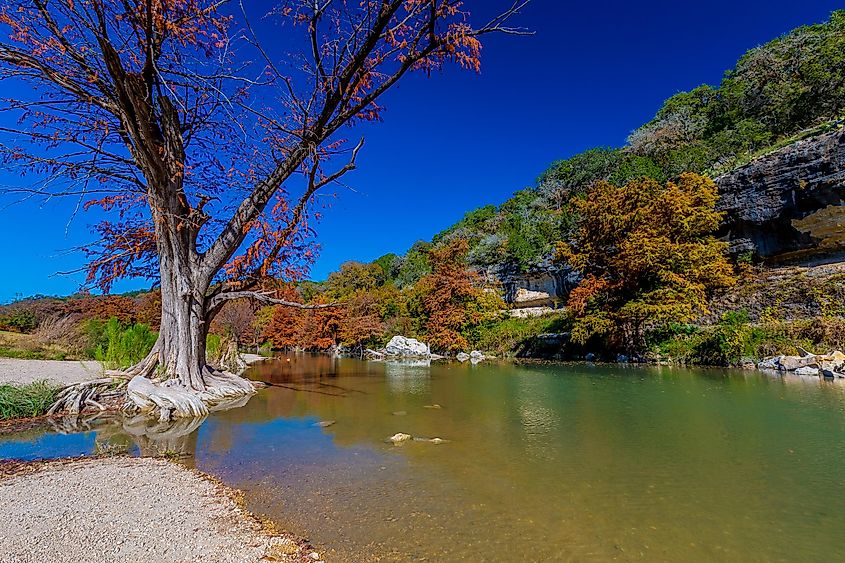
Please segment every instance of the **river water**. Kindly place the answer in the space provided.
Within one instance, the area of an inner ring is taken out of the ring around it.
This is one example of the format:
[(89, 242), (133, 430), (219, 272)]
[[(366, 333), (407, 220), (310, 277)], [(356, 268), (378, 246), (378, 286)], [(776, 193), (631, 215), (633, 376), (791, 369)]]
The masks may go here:
[[(34, 429), (0, 437), (0, 458), (36, 458), (78, 455), (122, 444), (138, 455), (181, 451), (182, 461), (245, 491), (248, 508), (311, 540), (331, 560), (466, 560), (470, 561), (621, 560), (704, 561), (845, 560), (845, 386), (815, 378), (782, 377), (753, 372), (670, 368), (547, 364), (394, 364), (296, 354), (253, 368), (251, 376), (272, 383), (241, 407), (213, 414), (201, 423), (161, 426), (148, 421), (104, 420)], [(417, 440), (395, 445), (384, 440), (397, 432), (446, 440), (440, 444)]]

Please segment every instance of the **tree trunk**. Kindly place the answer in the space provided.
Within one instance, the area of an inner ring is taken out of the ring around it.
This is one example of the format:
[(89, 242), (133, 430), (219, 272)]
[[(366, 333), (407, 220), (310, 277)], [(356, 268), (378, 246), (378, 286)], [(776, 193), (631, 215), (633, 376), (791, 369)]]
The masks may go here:
[(208, 283), (196, 283), (188, 265), (170, 256), (161, 256), (161, 298), (162, 306), (159, 359), (160, 373), (164, 379), (177, 379), (186, 388), (198, 391), (205, 391), (203, 371), (206, 366), (206, 339), (208, 331), (207, 314), (205, 305)]
[(227, 407), (231, 402), (241, 400), (255, 392), (255, 385), (235, 374), (217, 370), (206, 362), (206, 339), (210, 322), (207, 296), (211, 280), (197, 266), (190, 239), (176, 229), (158, 233), (161, 285), (162, 316), (159, 337), (149, 356), (126, 372), (133, 377), (127, 388), (127, 404), (130, 409), (148, 413), (157, 413), (162, 421), (172, 418), (205, 416), (209, 411)]

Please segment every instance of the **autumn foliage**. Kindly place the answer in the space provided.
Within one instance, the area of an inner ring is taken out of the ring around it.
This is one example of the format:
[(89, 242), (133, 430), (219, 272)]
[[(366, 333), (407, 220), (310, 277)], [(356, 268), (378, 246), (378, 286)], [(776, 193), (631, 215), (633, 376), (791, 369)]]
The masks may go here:
[(557, 258), (570, 264), (583, 275), (582, 281), (571, 293), (568, 305), (575, 318), (572, 339), (582, 344), (594, 336), (605, 336), (616, 346), (634, 350), (641, 346), (644, 329), (672, 322), (685, 322), (707, 312), (708, 294), (714, 289), (735, 284), (733, 268), (725, 256), (726, 244), (715, 239), (713, 235), (723, 215), (714, 209), (717, 198), (716, 186), (709, 178), (686, 172), (677, 181), (664, 184), (645, 178), (618, 187), (604, 181), (598, 182), (584, 197), (573, 200), (579, 220), (571, 243), (560, 243)]
[(279, 306), (270, 307), (259, 313), (259, 323), (264, 318), (262, 332), (265, 339), (278, 349), (324, 350), (337, 345), (360, 354), (370, 347), (379, 347), (396, 334), (418, 337), (430, 343), (433, 349), (443, 351), (468, 350), (470, 332), (482, 323), (497, 318), (504, 305), (496, 289), (476, 272), (466, 269), (467, 242), (456, 239), (449, 244), (431, 249), (428, 258), (433, 269), (414, 285), (400, 290), (383, 264), (347, 262), (325, 282), (313, 287), (308, 292), (289, 284), (280, 294), (283, 298), (311, 304), (338, 303), (336, 308), (305, 310)]
[(458, 239), (430, 251), (432, 272), (420, 280), (413, 289), (411, 310), (433, 348), (448, 351), (468, 350), (469, 344), (466, 335), (468, 330), (488, 320), (492, 320), (504, 306), (497, 292), (491, 288), (485, 288), (480, 275), (476, 272), (467, 269), (466, 260), (468, 245), (464, 239)]

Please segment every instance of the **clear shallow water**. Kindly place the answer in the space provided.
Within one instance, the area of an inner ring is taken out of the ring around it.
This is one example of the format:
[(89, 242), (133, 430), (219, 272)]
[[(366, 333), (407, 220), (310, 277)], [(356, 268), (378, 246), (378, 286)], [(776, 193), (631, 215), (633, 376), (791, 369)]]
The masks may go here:
[[(126, 444), (143, 455), (169, 450), (191, 454), (183, 461), (245, 491), (248, 507), (305, 536), (339, 560), (364, 560), (377, 556), (387, 560), (623, 560), (710, 561), (845, 560), (845, 486), (841, 475), (845, 459), (845, 386), (809, 379), (772, 377), (754, 372), (580, 365), (459, 365), (405, 366), (296, 355), (254, 370), (253, 375), (277, 386), (261, 391), (243, 407), (213, 414), (199, 426), (160, 427), (128, 421), (93, 422), (89, 431), (61, 434), (44, 428), (0, 437), (0, 457), (52, 457), (87, 453), (106, 443)], [(395, 432), (450, 440), (439, 445), (419, 441), (396, 447), (383, 441)], [(337, 422), (323, 429), (314, 424), (320, 420)]]

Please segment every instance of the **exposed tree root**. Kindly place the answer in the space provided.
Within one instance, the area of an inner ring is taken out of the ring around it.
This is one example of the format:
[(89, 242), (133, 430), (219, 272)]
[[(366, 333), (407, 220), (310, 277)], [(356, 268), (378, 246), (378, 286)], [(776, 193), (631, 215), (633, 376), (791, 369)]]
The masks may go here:
[[(102, 401), (114, 398), (125, 398), (123, 409), (131, 414), (157, 415), (162, 422), (180, 418), (204, 418), (210, 411), (234, 407), (234, 402), (251, 397), (259, 385), (232, 373), (209, 365), (202, 367), (199, 374), (192, 378), (181, 378), (175, 377), (161, 381), (169, 370), (157, 369), (162, 365), (160, 356), (161, 344), (159, 339), (147, 357), (137, 364), (121, 371), (107, 371), (104, 378), (69, 386), (62, 390), (47, 414), (63, 412), (75, 415), (87, 408), (102, 411), (107, 410)], [(222, 358), (230, 369), (242, 371), (247, 365), (240, 356), (236, 341), (228, 342)]]
[(158, 413), (159, 420), (163, 422), (175, 418), (197, 418), (207, 416), (210, 411), (220, 408), (229, 408), (231, 402), (246, 398), (255, 393), (256, 387), (253, 383), (232, 373), (218, 371), (207, 366), (203, 371), (204, 390), (195, 390), (184, 387), (176, 378), (157, 383), (141, 376), (134, 377), (127, 386), (127, 400), (125, 410), (148, 414)]
[(55, 402), (46, 413), (51, 415), (60, 412), (66, 412), (70, 414), (77, 414), (87, 407), (93, 407), (101, 411), (106, 410), (100, 401), (107, 399), (121, 397), (124, 392), (118, 385), (124, 382), (110, 377), (74, 384), (64, 388), (59, 394)]

